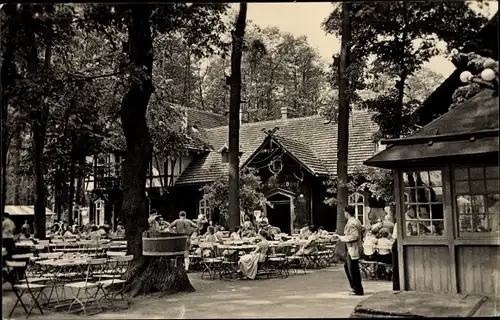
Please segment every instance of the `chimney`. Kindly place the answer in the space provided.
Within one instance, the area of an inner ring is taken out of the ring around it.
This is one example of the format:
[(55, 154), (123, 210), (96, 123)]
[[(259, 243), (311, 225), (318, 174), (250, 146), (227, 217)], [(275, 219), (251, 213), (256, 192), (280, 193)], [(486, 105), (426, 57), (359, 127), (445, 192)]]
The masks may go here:
[(281, 119), (286, 119), (293, 118), (293, 110), (291, 108), (287, 107), (281, 107), (280, 112), (281, 110)]

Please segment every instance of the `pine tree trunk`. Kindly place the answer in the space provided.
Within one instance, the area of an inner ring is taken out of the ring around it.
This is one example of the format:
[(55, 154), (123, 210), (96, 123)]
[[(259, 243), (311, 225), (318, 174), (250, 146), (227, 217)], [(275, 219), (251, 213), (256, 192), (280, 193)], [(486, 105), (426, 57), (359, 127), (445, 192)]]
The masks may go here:
[(153, 57), (151, 28), (150, 23), (150, 6), (145, 6), (130, 5), (131, 23), (128, 27), (128, 49), (129, 59), (137, 71), (130, 77), (135, 79), (131, 84), (122, 101), (121, 108), (121, 121), (127, 144), (127, 152), (123, 165), (122, 186), (123, 194), (122, 211), (125, 217), (126, 236), (128, 253), (134, 255), (134, 265), (126, 276), (127, 284), (127, 290), (135, 295), (151, 293), (161, 291), (169, 293), (194, 290), (188, 279), (183, 266), (183, 260), (177, 264), (173, 265), (172, 259), (168, 260), (157, 257), (146, 257), (142, 255), (142, 234), (148, 227), (148, 214), (146, 210), (146, 178), (147, 170), (152, 154), (152, 146), (146, 120), (146, 113), (149, 100), (154, 90), (152, 79)]
[[(35, 237), (42, 239), (46, 239), (46, 232), (45, 228), (46, 220), (46, 190), (44, 178), (45, 169), (44, 166), (44, 158), (43, 153), (45, 145), (46, 132), (49, 112), (49, 108), (46, 102), (41, 97), (31, 101), (33, 139), (32, 137), (33, 153), (33, 171), (35, 188), (34, 215), (34, 221)], [(32, 76), (37, 75), (39, 63), (37, 46), (34, 33), (30, 34), (30, 46), (28, 56), (28, 73)], [(51, 48), (50, 35), (47, 35), (44, 62), (44, 70), (48, 71), (50, 69), (51, 53)]]
[[(349, 117), (350, 105), (348, 89), (349, 85), (348, 73), (351, 36), (350, 14), (351, 2), (342, 2), (343, 17), (342, 22), (342, 36), (339, 71), (339, 106), (338, 129), (338, 149), (337, 172), (338, 181), (337, 192), (337, 220), (336, 229), (339, 234), (343, 234), (344, 228), (346, 222), (344, 210), (348, 202), (348, 192), (346, 183), (348, 178), (348, 154), (349, 132)], [(341, 255), (345, 254), (345, 245), (337, 245), (337, 254)]]
[(21, 179), (20, 171), (21, 163), (22, 141), (22, 132), (20, 124), (16, 123), (14, 127), (13, 140), (13, 147), (14, 149), (12, 155), (14, 169), (16, 179), (15, 179), (13, 187), (14, 187), (14, 192), (13, 205), (21, 205), (20, 197), (21, 195), (21, 186), (23, 182), (23, 179)]
[(71, 162), (70, 169), (69, 174), (70, 172), (69, 179), (70, 179), (69, 186), (68, 207), (68, 223), (71, 227), (73, 224), (73, 213), (75, 193), (76, 166), (75, 152), (76, 154), (75, 148), (77, 148), (76, 143), (76, 139), (73, 132), (72, 131), (71, 144)]
[(1, 71), (1, 89), (2, 93), (1, 106), (1, 132), (2, 136), (1, 153), (1, 187), (0, 185), (1, 193), (0, 214), (3, 218), (7, 195), (6, 191), (7, 183), (7, 157), (10, 141), (10, 135), (8, 113), (9, 97), (7, 91), (12, 88), (13, 76), (13, 61), (15, 49), (15, 44), (17, 29), (17, 25), (11, 19), (10, 21), (11, 15), (17, 14), (16, 9), (16, 4), (4, 4), (3, 9), (7, 19), (10, 19), (5, 24), (9, 28), (5, 36), (5, 42), (3, 42), (1, 47), (3, 60), (0, 65)]
[(229, 219), (228, 223), (231, 231), (240, 224), (239, 182), (240, 178), (239, 169), (239, 140), (240, 118), (241, 88), (241, 71), (242, 49), (246, 23), (247, 3), (241, 3), (232, 40), (231, 67), (230, 109), (229, 116), (229, 204), (228, 208), (229, 212)]

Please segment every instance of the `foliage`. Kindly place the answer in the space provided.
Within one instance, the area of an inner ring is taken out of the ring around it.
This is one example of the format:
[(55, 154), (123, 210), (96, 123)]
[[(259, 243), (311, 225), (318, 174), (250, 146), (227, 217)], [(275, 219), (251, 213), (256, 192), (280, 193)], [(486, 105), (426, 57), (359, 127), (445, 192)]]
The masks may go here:
[[(378, 75), (383, 74), (398, 78), (393, 89), (382, 94), (386, 97), (365, 100), (364, 106), (378, 113), (374, 119), (381, 127), (380, 135), (386, 137), (398, 137), (411, 131), (411, 122), (407, 116), (415, 107), (415, 101), (404, 101), (404, 91), (408, 77), (420, 71), (424, 63), (439, 53), (438, 40), (445, 41), (448, 50), (464, 46), (468, 39), (473, 38), (486, 19), (476, 12), (464, 1), (415, 2), (395, 1), (393, 2), (361, 2), (353, 4), (352, 16), (353, 36), (351, 63), (353, 64), (351, 77), (353, 85), (352, 90), (359, 90), (364, 89), (365, 77), (374, 77), (375, 82), (379, 82)], [(323, 28), (329, 33), (339, 36), (341, 28), (341, 7), (337, 6), (323, 24)], [(394, 111), (388, 113), (388, 104)], [(394, 121), (399, 122), (397, 126), (393, 125)], [(357, 97), (352, 93), (352, 99)]]
[[(349, 174), (347, 183), (346, 183), (349, 195), (356, 192), (369, 192), (371, 196), (378, 200), (382, 200), (391, 205), (394, 201), (394, 195), (393, 174), (391, 170), (379, 168), (362, 166), (364, 167), (355, 167), (352, 172)], [(331, 206), (337, 205), (337, 201), (336, 197), (337, 193), (338, 180), (336, 176), (332, 176), (324, 183), (327, 187), (327, 192), (333, 196), (325, 199), (325, 203)]]
[[(268, 203), (263, 193), (260, 191), (262, 187), (262, 182), (254, 169), (246, 168), (240, 173), (240, 185), (239, 189), (240, 193), (240, 210), (246, 213), (250, 213), (257, 208), (262, 208)], [(208, 201), (209, 205), (212, 209), (218, 209), (227, 219), (228, 205), (228, 191), (229, 183), (228, 176), (225, 175), (218, 178), (209, 185), (205, 185), (200, 189), (204, 194), (203, 199)]]
[[(319, 109), (331, 103), (333, 92), (329, 83), (324, 64), (317, 51), (309, 45), (306, 37), (297, 37), (273, 27), (269, 27), (262, 29), (249, 23), (246, 31), (244, 52), (242, 62), (242, 99), (246, 103), (242, 106), (242, 110), (248, 117), (248, 121), (252, 122), (279, 118), (281, 107), (290, 107), (295, 116), (309, 116), (317, 113)], [(198, 105), (199, 108), (222, 114), (228, 111), (229, 91), (225, 82), (226, 70), (229, 66), (229, 59), (222, 57), (215, 57), (210, 60), (202, 79), (203, 89), (202, 105)]]

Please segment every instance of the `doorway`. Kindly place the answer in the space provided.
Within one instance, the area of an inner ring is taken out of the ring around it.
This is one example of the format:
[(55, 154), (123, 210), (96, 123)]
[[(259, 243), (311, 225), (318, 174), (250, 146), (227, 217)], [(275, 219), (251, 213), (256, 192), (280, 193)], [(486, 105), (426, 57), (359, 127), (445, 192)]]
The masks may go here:
[(286, 233), (291, 234), (291, 198), (288, 196), (279, 193), (272, 196), (267, 199), (272, 205), (272, 207), (268, 206), (267, 209), (267, 216), (270, 225), (277, 227), (283, 232)]

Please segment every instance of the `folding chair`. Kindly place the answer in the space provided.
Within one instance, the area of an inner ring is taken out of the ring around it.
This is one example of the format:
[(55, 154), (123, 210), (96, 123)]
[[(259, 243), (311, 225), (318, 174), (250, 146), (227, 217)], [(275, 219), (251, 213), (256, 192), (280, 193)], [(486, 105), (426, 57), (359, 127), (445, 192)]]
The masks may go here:
[[(201, 262), (203, 269), (201, 277), (203, 280), (205, 274), (208, 274), (210, 280), (214, 280), (218, 272), (220, 272), (220, 268), (223, 260), (222, 258), (217, 257), (216, 247), (213, 243), (205, 242), (199, 242), (199, 248), (201, 249), (203, 258)], [(205, 252), (209, 252), (208, 257), (205, 257)]]
[(238, 250), (229, 250), (230, 245), (218, 245), (219, 252), (222, 251), (222, 257), (223, 261), (221, 263), (220, 269), (219, 271), (220, 279), (233, 279), (237, 273), (238, 269), (237, 262), (238, 264)]
[(275, 269), (278, 275), (285, 278), (289, 276), (289, 265), (287, 257), (290, 247), (288, 246), (280, 246), (275, 248), (275, 254), (273, 255), (268, 255), (267, 261), (270, 266)]
[[(29, 279), (26, 276), (25, 271), (26, 265), (26, 261), (6, 261), (7, 272), (8, 280), (11, 283), (12, 289), (15, 294), (17, 298), (16, 302), (13, 307), (8, 317), (10, 319), (16, 307), (20, 303), (27, 315), (28, 318), (35, 305), (43, 316), (43, 311), (38, 301), (46, 286), (42, 284), (30, 283)], [(22, 298), (25, 293), (29, 293), (30, 296), (33, 302), (29, 310), (26, 307), (26, 306), (22, 300)], [(21, 283), (20, 275), (23, 275), (25, 280)], [(39, 293), (36, 296), (35, 293)]]
[[(83, 281), (68, 283), (64, 286), (70, 289), (73, 296), (73, 300), (68, 309), (68, 312), (71, 312), (71, 309), (74, 304), (77, 303), (81, 305), (82, 309), (77, 311), (83, 311), (85, 316), (87, 315), (87, 311), (85, 307), (90, 303), (95, 301), (97, 304), (99, 310), (102, 311), (102, 308), (97, 297), (97, 295), (101, 286), (100, 282), (102, 278), (99, 276), (97, 282), (88, 281), (93, 279), (95, 274), (102, 274), (108, 264), (105, 258), (101, 258), (99, 259), (94, 259), (88, 260), (87, 265), (87, 269), (85, 273), (85, 280)], [(96, 290), (92, 294), (91, 290)], [(82, 292), (84, 296), (80, 295)]]
[(291, 254), (286, 257), (287, 259), (289, 268), (293, 268), (294, 272), (294, 274), (297, 274), (299, 269), (303, 270), (304, 274), (306, 274), (307, 262), (305, 256), (298, 255), (296, 254), (297, 252), (300, 248), (300, 246), (295, 245), (290, 249), (289, 254)]
[[(124, 293), (126, 280), (121, 279), (124, 274), (129, 270), (131, 263), (133, 259), (133, 255), (129, 255), (123, 256), (115, 255), (117, 256), (111, 256), (111, 258), (108, 262), (109, 270), (111, 272), (102, 275), (101, 278), (109, 278), (106, 280), (99, 280), (100, 287), (103, 292), (103, 296), (99, 299), (107, 298), (110, 302), (113, 309), (114, 307), (113, 302), (117, 296), (120, 296), (122, 301), (125, 301), (128, 309), (129, 305), (129, 301)], [(121, 289), (115, 290), (118, 286)]]

